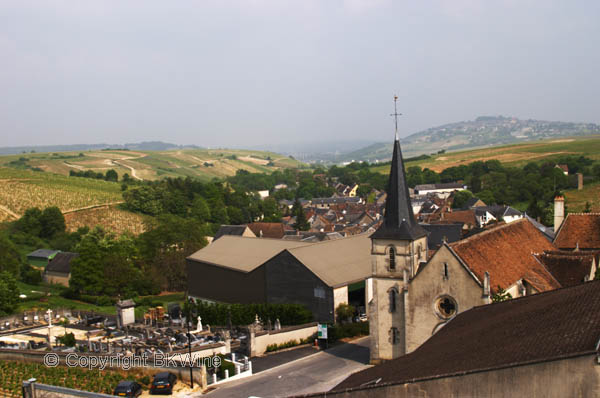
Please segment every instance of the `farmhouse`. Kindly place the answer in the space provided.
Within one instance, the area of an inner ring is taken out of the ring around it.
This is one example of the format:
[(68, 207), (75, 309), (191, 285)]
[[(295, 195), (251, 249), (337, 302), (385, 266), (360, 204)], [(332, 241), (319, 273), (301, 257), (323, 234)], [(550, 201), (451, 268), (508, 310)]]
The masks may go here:
[(48, 264), (45, 269), (43, 276), (44, 282), (52, 284), (59, 284), (68, 287), (71, 273), (71, 261), (79, 256), (79, 253), (63, 252), (58, 252)]
[(45, 268), (49, 261), (53, 259), (55, 255), (60, 252), (57, 250), (43, 249), (39, 249), (27, 254), (27, 259), (29, 264), (34, 267), (40, 269)]

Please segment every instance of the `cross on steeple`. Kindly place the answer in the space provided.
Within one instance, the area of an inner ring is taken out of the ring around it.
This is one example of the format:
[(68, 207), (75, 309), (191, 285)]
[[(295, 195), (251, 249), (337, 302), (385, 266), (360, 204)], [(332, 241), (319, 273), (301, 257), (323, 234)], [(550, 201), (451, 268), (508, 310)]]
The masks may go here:
[(394, 116), (395, 120), (395, 139), (396, 141), (399, 140), (398, 133), (398, 116), (401, 116), (402, 114), (397, 112), (397, 102), (398, 96), (395, 95), (394, 98), (394, 108), (395, 112), (392, 114), (390, 114), (390, 116)]

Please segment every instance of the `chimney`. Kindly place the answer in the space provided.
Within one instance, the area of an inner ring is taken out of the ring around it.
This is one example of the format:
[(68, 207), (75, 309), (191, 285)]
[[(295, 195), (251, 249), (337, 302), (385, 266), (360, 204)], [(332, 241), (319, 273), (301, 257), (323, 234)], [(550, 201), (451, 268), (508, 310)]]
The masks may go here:
[(564, 197), (562, 196), (556, 196), (554, 200), (554, 231), (557, 232), (561, 225), (564, 219)]
[(484, 275), (483, 288), (483, 296), (489, 304), (490, 300), (490, 277), (489, 272), (485, 271)]
[(577, 188), (578, 190), (582, 190), (583, 188), (583, 174), (581, 173), (577, 173)]

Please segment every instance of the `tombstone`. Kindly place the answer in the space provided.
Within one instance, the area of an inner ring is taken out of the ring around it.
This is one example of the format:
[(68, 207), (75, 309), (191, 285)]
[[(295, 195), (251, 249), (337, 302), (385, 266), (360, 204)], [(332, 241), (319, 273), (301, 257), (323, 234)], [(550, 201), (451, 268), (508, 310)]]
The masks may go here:
[(275, 322), (275, 330), (281, 330), (281, 326), (279, 318), (277, 318)]
[(197, 319), (197, 327), (196, 331), (198, 332), (202, 332), (203, 331), (201, 319), (201, 316), (198, 316)]

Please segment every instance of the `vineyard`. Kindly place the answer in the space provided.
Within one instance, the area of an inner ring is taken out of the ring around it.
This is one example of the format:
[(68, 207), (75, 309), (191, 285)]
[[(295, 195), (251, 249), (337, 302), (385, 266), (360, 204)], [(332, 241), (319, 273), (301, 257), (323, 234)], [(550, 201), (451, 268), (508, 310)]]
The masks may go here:
[(128, 232), (134, 235), (138, 235), (144, 232), (144, 217), (138, 214), (122, 210), (114, 206), (104, 206), (102, 207), (71, 212), (64, 215), (68, 231), (72, 232), (81, 227), (88, 226), (92, 228), (97, 225), (101, 225), (105, 230), (110, 231), (118, 235)]
[(23, 380), (27, 380), (35, 377), (39, 383), (77, 389), (99, 393), (111, 394), (119, 381), (126, 379), (131, 380), (136, 379), (140, 384), (148, 386), (150, 377), (143, 375), (140, 371), (131, 370), (127, 372), (123, 371), (107, 370), (103, 371), (72, 367), (47, 367), (40, 363), (31, 363), (0, 360), (0, 396), (18, 398), (22, 397), (21, 389)]
[[(57, 206), (63, 211), (71, 210), (94, 205), (117, 202), (122, 200), (119, 184), (100, 180), (70, 177), (49, 173), (4, 168), (0, 168), (0, 182), (3, 186), (0, 190), (0, 206), (20, 215), (28, 208), (35, 207), (44, 208), (52, 206)], [(0, 211), (0, 218), (4, 217), (4, 211)]]

